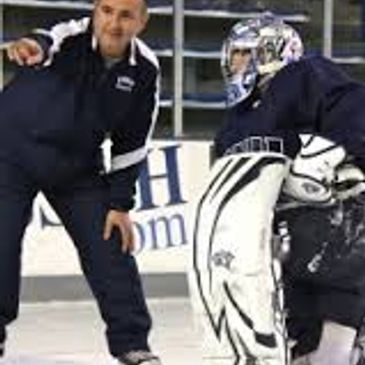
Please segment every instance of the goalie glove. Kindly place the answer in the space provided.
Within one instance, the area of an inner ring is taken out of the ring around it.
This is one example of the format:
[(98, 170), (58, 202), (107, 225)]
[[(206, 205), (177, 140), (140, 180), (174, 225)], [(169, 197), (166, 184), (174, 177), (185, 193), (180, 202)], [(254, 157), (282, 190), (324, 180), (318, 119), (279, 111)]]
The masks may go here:
[(335, 195), (333, 186), (336, 178), (336, 167), (344, 161), (346, 154), (344, 148), (330, 141), (319, 136), (305, 135), (301, 136), (302, 143), (302, 147), (297, 156), (293, 162), (283, 187), (283, 192), (289, 196), (304, 203), (315, 204), (332, 204), (335, 200)]

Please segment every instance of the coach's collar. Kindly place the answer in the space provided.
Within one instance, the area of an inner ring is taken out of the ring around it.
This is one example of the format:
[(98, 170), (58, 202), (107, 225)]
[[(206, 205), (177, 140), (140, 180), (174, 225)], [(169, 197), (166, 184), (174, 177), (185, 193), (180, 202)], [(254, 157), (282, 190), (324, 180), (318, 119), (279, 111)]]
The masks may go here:
[[(135, 36), (131, 41), (129, 46), (127, 50), (128, 56), (128, 62), (130, 66), (136, 66), (137, 64), (137, 59), (136, 55), (137, 51), (137, 42)], [(92, 49), (95, 51), (97, 49), (98, 45), (96, 37), (93, 34), (92, 39)]]

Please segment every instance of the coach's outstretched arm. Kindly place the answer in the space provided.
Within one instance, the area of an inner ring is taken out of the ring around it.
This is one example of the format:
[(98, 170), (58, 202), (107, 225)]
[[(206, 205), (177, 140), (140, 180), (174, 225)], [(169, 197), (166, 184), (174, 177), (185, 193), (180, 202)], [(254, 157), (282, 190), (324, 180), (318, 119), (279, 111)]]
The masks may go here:
[(22, 66), (33, 66), (42, 64), (47, 65), (51, 63), (53, 55), (58, 52), (64, 40), (68, 37), (73, 36), (86, 31), (90, 24), (90, 17), (86, 17), (81, 19), (58, 23), (49, 30), (41, 29), (36, 29), (29, 34), (11, 43), (7, 50), (8, 59)]

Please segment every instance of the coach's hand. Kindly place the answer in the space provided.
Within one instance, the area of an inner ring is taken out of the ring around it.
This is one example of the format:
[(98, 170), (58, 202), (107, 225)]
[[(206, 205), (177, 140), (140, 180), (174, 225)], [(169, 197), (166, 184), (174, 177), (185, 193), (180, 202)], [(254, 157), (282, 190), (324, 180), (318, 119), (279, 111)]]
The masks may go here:
[(107, 215), (104, 228), (104, 232), (103, 236), (104, 240), (108, 240), (111, 236), (113, 229), (117, 229), (120, 233), (122, 252), (130, 252), (134, 250), (135, 246), (135, 241), (133, 231), (133, 225), (128, 212), (124, 212), (116, 210), (110, 210)]
[(10, 60), (16, 63), (21, 66), (27, 65), (28, 66), (33, 66), (42, 62), (44, 57), (44, 53), (41, 47), (35, 40), (28, 38), (21, 38), (11, 44), (7, 50), (7, 55)]

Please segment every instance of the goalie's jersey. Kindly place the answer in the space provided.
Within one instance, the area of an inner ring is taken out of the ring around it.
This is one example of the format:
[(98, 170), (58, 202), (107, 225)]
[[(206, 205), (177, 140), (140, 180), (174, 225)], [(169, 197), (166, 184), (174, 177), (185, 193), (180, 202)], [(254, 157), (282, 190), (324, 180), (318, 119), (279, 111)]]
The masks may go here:
[(344, 146), (348, 153), (355, 158), (358, 165), (365, 171), (365, 85), (355, 81), (345, 74), (336, 64), (322, 57), (306, 57), (297, 62), (289, 64), (278, 72), (269, 83), (268, 88), (259, 96), (257, 90), (247, 99), (229, 110), (227, 122), (217, 135), (215, 148), (217, 157), (231, 151), (281, 150), (291, 158), (295, 155), (300, 145), (298, 137), (298, 133), (312, 133), (320, 135)]

